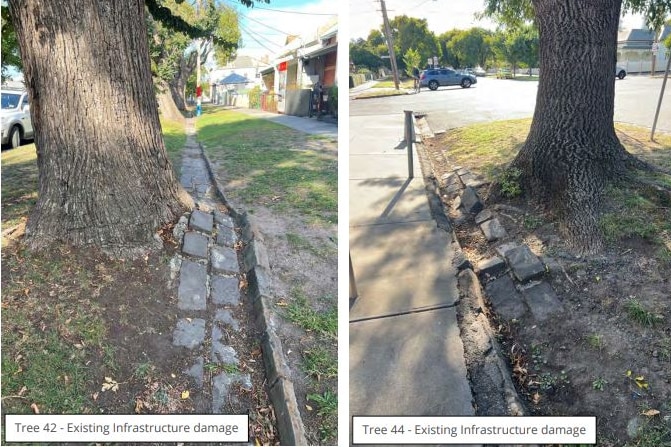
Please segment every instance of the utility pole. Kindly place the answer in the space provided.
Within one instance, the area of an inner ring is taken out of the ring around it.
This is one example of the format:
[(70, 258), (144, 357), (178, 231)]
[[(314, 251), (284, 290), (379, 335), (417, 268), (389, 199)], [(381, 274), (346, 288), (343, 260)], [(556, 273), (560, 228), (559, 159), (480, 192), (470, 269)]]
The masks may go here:
[(393, 39), (391, 29), (389, 23), (386, 7), (385, 0), (380, 0), (384, 26), (392, 70), (392, 73), (396, 90), (399, 90), (399, 78), (394, 49), (393, 44)]
[[(201, 75), (201, 41), (199, 37), (196, 41), (196, 50), (197, 54), (196, 65), (196, 99), (197, 103), (196, 110), (196, 116), (200, 116), (202, 111), (202, 98)], [(196, 18), (199, 18), (201, 4), (201, 0), (197, 0), (196, 5)]]
[(669, 55), (662, 85), (659, 98), (653, 123), (652, 128), (650, 139), (652, 141), (654, 141), (654, 136), (661, 106), (664, 93), (668, 77), (669, 77), (669, 73), (671, 69), (671, 55)]

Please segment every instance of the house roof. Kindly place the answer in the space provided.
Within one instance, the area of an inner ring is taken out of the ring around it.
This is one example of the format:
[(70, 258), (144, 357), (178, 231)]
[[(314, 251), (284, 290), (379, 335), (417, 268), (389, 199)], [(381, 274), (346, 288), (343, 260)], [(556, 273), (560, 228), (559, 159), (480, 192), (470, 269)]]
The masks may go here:
[(646, 29), (631, 29), (627, 38), (623, 41), (618, 42), (620, 43), (622, 49), (634, 49), (647, 50), (651, 49), (652, 44), (654, 40), (654, 32), (650, 30)]
[(230, 74), (224, 78), (218, 81), (217, 84), (243, 84), (252, 82), (245, 77), (236, 73), (232, 73)]

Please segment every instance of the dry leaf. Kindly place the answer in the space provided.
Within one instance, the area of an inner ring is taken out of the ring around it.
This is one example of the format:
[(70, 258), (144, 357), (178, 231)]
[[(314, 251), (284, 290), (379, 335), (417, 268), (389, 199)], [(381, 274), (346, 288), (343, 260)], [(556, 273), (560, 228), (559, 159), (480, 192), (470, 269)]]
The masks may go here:
[(650, 409), (642, 413), (641, 414), (645, 416), (652, 417), (653, 417), (660, 414), (660, 411), (655, 409)]
[(309, 406), (311, 405), (306, 404), (305, 406), (308, 411), (313, 411), (313, 407)]
[(537, 391), (532, 397), (533, 403), (537, 405), (540, 401), (541, 400), (541, 396)]
[(136, 413), (140, 413), (143, 408), (144, 408), (143, 401), (139, 399), (136, 399), (135, 411)]
[(117, 392), (119, 388), (119, 384), (114, 380), (110, 377), (105, 377), (105, 383), (103, 383), (101, 391), (106, 392), (104, 391), (111, 390)]
[(184, 399), (188, 399), (190, 394), (188, 390), (186, 390), (181, 393), (181, 398)]
[(27, 387), (25, 386), (24, 385), (18, 393), (19, 396), (21, 396), (27, 391)]
[(37, 404), (33, 403), (32, 403), (30, 407), (35, 414), (40, 414), (39, 408), (38, 408)]
[(279, 299), (276, 304), (281, 307), (285, 307), (289, 305), (288, 304), (286, 300), (282, 299)]
[(96, 401), (99, 395), (99, 393), (97, 392), (92, 394), (92, 398), (95, 402)]

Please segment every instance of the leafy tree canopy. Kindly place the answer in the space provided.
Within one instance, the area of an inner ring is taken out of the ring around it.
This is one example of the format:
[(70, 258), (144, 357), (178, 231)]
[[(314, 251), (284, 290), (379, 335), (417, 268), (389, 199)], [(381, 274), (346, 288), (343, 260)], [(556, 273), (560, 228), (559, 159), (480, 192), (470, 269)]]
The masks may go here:
[[(533, 20), (534, 14), (532, 0), (485, 0), (485, 10), (481, 15), (491, 17), (501, 24), (514, 27)], [(660, 29), (664, 22), (668, 13), (671, 12), (671, 0), (622, 0), (622, 13), (643, 14), (650, 29)]]

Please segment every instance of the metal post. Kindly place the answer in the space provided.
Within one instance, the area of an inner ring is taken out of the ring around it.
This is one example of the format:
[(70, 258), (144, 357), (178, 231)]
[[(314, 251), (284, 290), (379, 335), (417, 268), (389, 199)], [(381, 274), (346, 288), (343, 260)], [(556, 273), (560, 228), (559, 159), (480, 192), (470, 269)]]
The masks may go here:
[(407, 147), (408, 159), (408, 178), (414, 178), (413, 153), (413, 132), (414, 134), (413, 111), (404, 110), (405, 116), (405, 139)]
[(664, 78), (661, 89), (658, 103), (655, 115), (651, 133), (650, 140), (654, 142), (654, 135), (657, 123), (662, 101), (665, 88), (671, 66), (671, 53), (668, 59), (666, 68)]
[(358, 296), (358, 291), (357, 291), (355, 279), (353, 270), (351, 258), (351, 254), (349, 254), (349, 295), (350, 299), (356, 299)]

